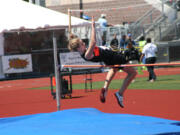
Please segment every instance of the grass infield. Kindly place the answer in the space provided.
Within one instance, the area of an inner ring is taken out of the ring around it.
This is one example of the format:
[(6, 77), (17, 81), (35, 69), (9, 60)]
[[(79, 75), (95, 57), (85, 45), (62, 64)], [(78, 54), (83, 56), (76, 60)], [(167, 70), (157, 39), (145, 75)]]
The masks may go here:
[[(164, 76), (158, 76), (156, 81), (152, 83), (147, 81), (147, 77), (137, 78), (136, 78), (134, 83), (130, 83), (132, 84), (127, 88), (130, 89), (151, 89), (168, 90), (180, 90), (180, 75), (166, 75)], [(119, 89), (121, 86), (124, 79), (120, 79), (116, 80), (112, 80), (111, 84), (110, 85), (109, 89)], [(101, 89), (104, 83), (104, 81), (99, 81), (97, 82), (93, 81), (93, 89)], [(84, 83), (81, 83), (77, 84), (73, 84), (73, 90), (78, 89), (84, 89)], [(48, 87), (32, 88), (30, 89), (49, 89), (50, 91), (50, 86)]]

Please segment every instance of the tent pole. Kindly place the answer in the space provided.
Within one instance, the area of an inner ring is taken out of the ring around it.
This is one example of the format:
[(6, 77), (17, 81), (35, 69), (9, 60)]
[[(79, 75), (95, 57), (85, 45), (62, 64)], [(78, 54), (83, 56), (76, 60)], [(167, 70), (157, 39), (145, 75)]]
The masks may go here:
[(68, 9), (69, 22), (69, 36), (71, 33), (71, 11), (72, 10)]
[(61, 86), (62, 88), (61, 81), (61, 69), (59, 69), (58, 63), (57, 48), (57, 42), (54, 31), (53, 32), (53, 44), (54, 58), (54, 67), (55, 73), (56, 87), (56, 93), (57, 107), (58, 112), (60, 109), (60, 105), (61, 93), (61, 88), (62, 90)]

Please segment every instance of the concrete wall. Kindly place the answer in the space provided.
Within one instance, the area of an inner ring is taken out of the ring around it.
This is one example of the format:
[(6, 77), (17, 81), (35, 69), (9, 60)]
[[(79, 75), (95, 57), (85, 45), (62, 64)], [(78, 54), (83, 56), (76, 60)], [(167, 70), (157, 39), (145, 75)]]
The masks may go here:
[[(127, 1), (121, 0), (100, 0), (95, 2), (91, 1), (91, 3), (85, 3), (84, 1), (86, 0), (83, 0), (83, 7), (84, 10), (88, 9), (92, 11), (85, 12), (87, 11), (84, 11), (84, 15), (91, 16), (93, 15), (95, 18), (95, 20), (99, 20), (98, 19), (101, 15), (102, 14), (106, 14), (106, 18), (108, 21), (108, 23), (114, 25), (121, 24), (124, 22), (130, 23), (134, 22), (152, 8), (152, 6), (144, 1), (145, 0), (135, 0), (137, 1), (131, 0), (125, 0)], [(70, 9), (80, 9), (80, 7), (79, 3), (78, 4), (72, 4), (60, 6), (47, 6), (47, 8), (67, 14), (69, 8)], [(80, 17), (80, 12), (72, 12), (72, 16)], [(160, 12), (157, 10), (158, 11), (156, 15), (158, 15)], [(141, 5), (140, 7), (138, 6)], [(78, 2), (80, 1), (78, 0)]]
[[(64, 5), (75, 4), (79, 4), (80, 2), (80, 0), (46, 0), (46, 6), (55, 6)], [(99, 2), (110, 1), (114, 1), (112, 0), (82, 0), (83, 3), (88, 3)]]

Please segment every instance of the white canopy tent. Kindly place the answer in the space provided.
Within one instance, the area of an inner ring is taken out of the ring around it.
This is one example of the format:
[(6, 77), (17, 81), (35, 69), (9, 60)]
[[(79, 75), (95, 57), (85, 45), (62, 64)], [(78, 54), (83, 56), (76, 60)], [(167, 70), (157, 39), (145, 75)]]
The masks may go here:
[[(3, 48), (3, 32), (7, 31), (24, 29), (22, 30), (38, 30), (56, 28), (67, 28), (69, 24), (69, 16), (65, 14), (55, 11), (36, 5), (20, 0), (4, 0), (0, 1), (0, 15), (1, 19), (0, 24), (0, 40), (1, 38), (0, 45), (0, 56), (4, 55)], [(89, 21), (84, 20), (76, 17), (71, 17), (71, 25), (74, 26), (86, 26), (90, 24)]]
[[(4, 32), (2, 31), (7, 30), (18, 29), (23, 27), (26, 29), (30, 29), (45, 28), (48, 26), (52, 27), (63, 26), (68, 26), (69, 24), (69, 16), (65, 14), (55, 11), (36, 5), (20, 0), (4, 0), (0, 1), (0, 14), (1, 18), (0, 25), (0, 32)], [(75, 17), (71, 17), (71, 25), (84, 25), (89, 24), (89, 22), (85, 20)]]

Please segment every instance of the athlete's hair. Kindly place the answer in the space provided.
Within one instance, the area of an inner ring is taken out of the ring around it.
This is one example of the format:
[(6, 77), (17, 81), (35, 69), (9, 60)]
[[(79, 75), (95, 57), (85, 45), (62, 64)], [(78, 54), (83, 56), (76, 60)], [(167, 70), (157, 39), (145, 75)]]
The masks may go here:
[(80, 40), (76, 35), (72, 34), (70, 34), (69, 39), (68, 49), (71, 51), (77, 51), (77, 49), (79, 46)]

